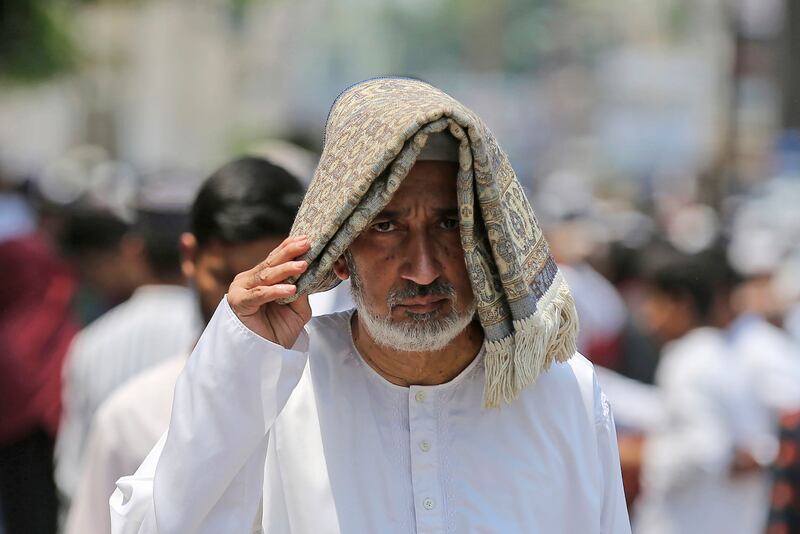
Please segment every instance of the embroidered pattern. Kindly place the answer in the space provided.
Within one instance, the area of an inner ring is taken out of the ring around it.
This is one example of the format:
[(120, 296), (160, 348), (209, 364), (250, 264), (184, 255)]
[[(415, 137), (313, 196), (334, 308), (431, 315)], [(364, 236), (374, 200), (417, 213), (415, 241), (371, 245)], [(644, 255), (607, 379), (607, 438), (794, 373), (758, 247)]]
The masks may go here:
[(574, 355), (577, 320), (572, 297), (549, 252), (549, 248), (530, 205), (507, 158), (480, 117), (442, 91), (424, 82), (403, 78), (379, 78), (354, 85), (342, 93), (333, 104), (326, 127), (325, 144), (315, 175), (293, 226), (292, 235), (308, 235), (312, 246), (305, 258), (310, 268), (297, 280), (298, 295), (327, 290), (339, 282), (332, 271), (333, 263), (389, 202), (432, 133), (448, 131), (460, 144), (457, 182), (461, 240), (480, 319), (486, 335), (486, 406), (495, 406), (510, 401), (554, 361), (563, 361)]

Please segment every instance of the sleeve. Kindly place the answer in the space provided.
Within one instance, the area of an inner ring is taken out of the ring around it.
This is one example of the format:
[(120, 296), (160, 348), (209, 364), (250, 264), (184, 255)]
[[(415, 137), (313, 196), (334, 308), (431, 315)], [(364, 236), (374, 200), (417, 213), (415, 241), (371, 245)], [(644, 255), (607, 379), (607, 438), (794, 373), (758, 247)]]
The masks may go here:
[(82, 475), (68, 513), (64, 534), (106, 534), (111, 530), (106, 504), (109, 495), (114, 488), (115, 478), (114, 473), (120, 473), (119, 467), (113, 456), (114, 447), (111, 441), (117, 436), (115, 429), (105, 424), (105, 420), (100, 417), (102, 411), (96, 416), (87, 442), (86, 459)]
[(83, 452), (87, 435), (89, 431), (90, 419), (88, 404), (83, 394), (86, 389), (83, 378), (82, 339), (80, 334), (72, 343), (64, 368), (63, 386), (62, 415), (54, 451), (54, 477), (56, 485), (62, 497), (68, 502), (72, 499), (76, 491), (80, 479), (83, 462)]
[(250, 532), (257, 513), (262, 493), (264, 464), (269, 430), (302, 376), (308, 357), (308, 337), (304, 331), (291, 351), (262, 338), (245, 327), (224, 298), (192, 354), (176, 385), (170, 425), (167, 431), (134, 475), (121, 478), (110, 500), (113, 534), (208, 534), (226, 532)]
[(598, 454), (601, 464), (604, 483), (600, 534), (631, 534), (631, 529), (628, 514), (623, 485), (616, 431), (614, 420), (609, 401), (595, 380), (595, 423), (598, 447)]

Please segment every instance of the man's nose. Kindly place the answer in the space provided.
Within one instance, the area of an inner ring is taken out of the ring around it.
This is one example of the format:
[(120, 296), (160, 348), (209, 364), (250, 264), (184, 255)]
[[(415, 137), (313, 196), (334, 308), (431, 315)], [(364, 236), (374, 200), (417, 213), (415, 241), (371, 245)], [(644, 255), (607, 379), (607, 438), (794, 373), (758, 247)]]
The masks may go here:
[(406, 248), (406, 260), (401, 275), (403, 279), (410, 280), (421, 286), (425, 286), (435, 281), (442, 273), (441, 265), (436, 258), (434, 241), (424, 233), (411, 233), (408, 239), (408, 245)]

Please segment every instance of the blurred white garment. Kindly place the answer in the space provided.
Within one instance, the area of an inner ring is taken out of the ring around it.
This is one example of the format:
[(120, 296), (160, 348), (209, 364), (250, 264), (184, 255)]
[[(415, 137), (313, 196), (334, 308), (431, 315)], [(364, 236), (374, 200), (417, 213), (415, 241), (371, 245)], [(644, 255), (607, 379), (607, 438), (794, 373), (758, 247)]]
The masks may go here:
[(123, 476), (133, 474), (166, 429), (169, 422), (175, 383), (184, 367), (188, 353), (176, 356), (139, 374), (119, 388), (102, 404), (94, 418), (86, 449), (86, 462), (66, 521), (65, 534), (109, 534), (111, 530), (110, 518), (107, 507), (108, 499), (115, 488), (115, 481)]
[[(312, 319), (291, 351), (269, 342), (248, 330), (223, 300), (178, 379), (169, 429), (133, 476), (121, 478), (110, 502), (114, 534), (209, 534), (254, 532), (305, 533), (348, 533), (540, 532), (629, 534), (613, 420), (610, 409), (595, 379), (591, 364), (579, 355), (551, 367), (512, 404), (495, 411), (482, 408), (484, 382), (482, 354), (452, 381), (441, 385), (401, 387), (388, 382), (365, 363), (354, 348), (349, 327), (352, 311)], [(258, 512), (263, 490), (263, 511)]]
[(309, 296), (309, 301), (312, 311), (313, 316), (320, 316), (347, 310), (353, 308), (354, 306), (351, 296), (350, 287), (350, 279), (341, 282), (335, 287), (325, 292), (316, 293)]
[(586, 263), (570, 265), (558, 265), (567, 282), (574, 298), (580, 324), (580, 328), (577, 341), (579, 352), (586, 353), (587, 349), (593, 343), (606, 341), (619, 335), (624, 327), (627, 316), (627, 310), (624, 302), (615, 287), (608, 280)]
[(795, 341), (795, 343), (800, 344), (800, 302), (792, 305), (786, 315), (784, 323), (786, 330)]
[(70, 501), (76, 491), (83, 467), (84, 453), (91, 423), (97, 409), (116, 388), (141, 371), (190, 348), (197, 338), (200, 330), (199, 306), (195, 294), (187, 287), (168, 285), (147, 285), (137, 289), (131, 297), (102, 316), (81, 331), (71, 345), (64, 368), (63, 414), (55, 449), (55, 481), (63, 497)]
[(786, 411), (795, 411), (800, 409), (800, 346), (785, 332), (758, 315), (745, 315), (738, 318), (728, 329), (728, 338), (744, 369), (756, 397), (773, 416), (777, 426), (778, 415)]
[(614, 371), (595, 364), (595, 371), (600, 385), (614, 410), (615, 420), (617, 429), (621, 431), (647, 432), (658, 427), (662, 423), (666, 414), (659, 388), (624, 376)]
[(722, 331), (711, 328), (699, 328), (666, 347), (656, 375), (656, 385), (661, 388), (666, 414), (664, 421), (646, 440), (642, 468), (642, 491), (633, 515), (634, 532), (648, 534), (762, 534), (765, 528), (769, 499), (768, 477), (765, 471), (731, 475), (735, 450), (740, 449), (756, 453), (770, 434), (770, 422), (749, 389), (746, 377)]
[[(134, 473), (169, 425), (174, 388), (188, 356), (187, 352), (178, 355), (141, 373), (116, 390), (101, 406), (94, 419), (87, 446), (84, 470), (66, 522), (65, 534), (108, 534), (111, 530), (108, 501), (118, 479)], [(348, 281), (327, 292), (310, 295), (314, 315), (324, 315), (349, 309), (351, 304)]]

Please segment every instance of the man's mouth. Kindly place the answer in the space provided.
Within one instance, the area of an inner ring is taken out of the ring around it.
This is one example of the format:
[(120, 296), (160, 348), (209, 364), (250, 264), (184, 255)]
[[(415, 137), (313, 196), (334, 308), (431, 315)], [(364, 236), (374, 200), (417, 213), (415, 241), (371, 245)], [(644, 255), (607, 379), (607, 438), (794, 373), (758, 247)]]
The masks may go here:
[(397, 303), (394, 307), (409, 312), (419, 314), (429, 313), (437, 310), (449, 299), (444, 296), (427, 296), (425, 297), (418, 297)]

